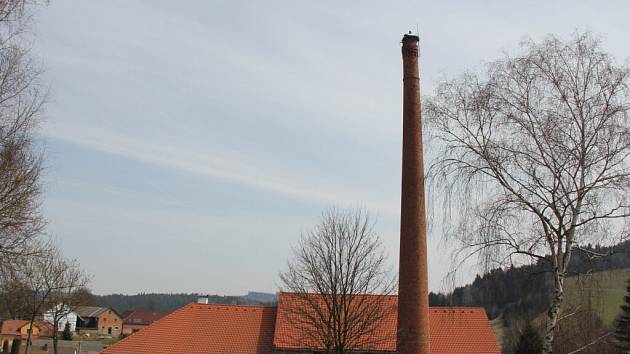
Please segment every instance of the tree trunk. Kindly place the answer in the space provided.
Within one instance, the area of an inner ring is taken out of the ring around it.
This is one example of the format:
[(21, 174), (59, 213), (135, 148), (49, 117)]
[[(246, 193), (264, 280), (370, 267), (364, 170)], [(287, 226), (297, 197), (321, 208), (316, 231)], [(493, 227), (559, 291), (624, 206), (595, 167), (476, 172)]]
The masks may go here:
[(58, 320), (55, 320), (53, 324), (52, 343), (53, 341), (53, 353), (56, 354), (58, 353)]
[(33, 330), (33, 327), (35, 316), (31, 317), (30, 322), (29, 324), (30, 328), (28, 331), (28, 333), (26, 341), (26, 345), (24, 354), (28, 354), (29, 352), (31, 342), (31, 338)]
[(556, 332), (560, 311), (560, 307), (563, 301), (564, 295), (564, 291), (563, 287), (564, 283), (564, 274), (554, 274), (555, 281), (554, 282), (555, 288), (552, 300), (547, 313), (547, 319), (545, 327), (545, 334), (543, 342), (543, 354), (553, 354), (553, 343)]

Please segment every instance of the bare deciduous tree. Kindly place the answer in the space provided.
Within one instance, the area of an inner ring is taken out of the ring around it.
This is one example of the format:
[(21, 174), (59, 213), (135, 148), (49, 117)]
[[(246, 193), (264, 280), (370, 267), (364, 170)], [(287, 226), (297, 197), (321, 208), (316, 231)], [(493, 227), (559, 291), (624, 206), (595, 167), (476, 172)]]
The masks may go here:
[[(61, 303), (73, 304), (78, 300), (77, 296), (87, 284), (88, 278), (80, 269), (77, 261), (69, 261), (65, 259), (54, 245), (48, 244), (39, 248), (41, 252), (36, 256), (25, 257), (25, 262), (13, 275), (14, 281), (23, 284), (22, 288), (26, 290), (22, 299), (27, 309), (31, 328), (37, 316)], [(63, 307), (57, 311), (57, 321), (53, 325), (53, 336), (55, 347), (59, 320), (68, 306)], [(31, 332), (29, 331), (26, 343), (25, 354), (29, 352), (31, 340)]]
[(59, 264), (65, 266), (65, 270), (60, 274), (56, 288), (51, 294), (48, 301), (49, 309), (47, 313), (53, 328), (52, 337), (54, 354), (58, 354), (58, 346), (59, 332), (63, 329), (59, 324), (63, 322), (64, 326), (68, 323), (64, 321), (69, 314), (75, 310), (77, 306), (85, 305), (89, 300), (91, 293), (86, 289), (89, 279), (80, 268), (77, 262), (73, 260), (71, 261), (65, 261)]
[[(367, 213), (359, 210), (343, 212), (336, 210), (329, 210), (323, 214), (321, 221), (311, 232), (303, 235), (286, 272), (279, 275), (285, 290), (292, 292), (295, 303), (288, 308), (287, 319), (309, 338), (295, 338), (300, 341), (312, 343), (335, 353), (345, 353), (354, 348), (362, 348), (376, 344), (379, 339), (374, 332), (383, 318), (392, 311), (391, 302), (379, 301), (377, 296), (391, 294), (395, 287), (395, 279), (386, 264), (386, 259), (380, 242)], [(372, 296), (360, 296), (368, 294)]]
[(20, 319), (28, 317), (29, 310), (24, 301), (25, 294), (29, 294), (25, 284), (11, 276), (10, 274), (0, 272), (0, 277), (3, 277), (0, 281), (0, 319)]
[(41, 71), (30, 54), (25, 34), (30, 20), (29, 8), (39, 1), (12, 0), (0, 1), (0, 271), (20, 263), (18, 258), (38, 252), (33, 241), (42, 231), (45, 223), (40, 211), (41, 194), (40, 179), (42, 168), (41, 152), (33, 142), (35, 130), (41, 118), (42, 107), (47, 93), (40, 79)]
[(601, 49), (600, 42), (588, 33), (577, 33), (569, 42), (550, 36), (541, 42), (523, 41), (521, 54), (490, 63), (483, 74), (468, 73), (457, 79), (444, 81), (438, 88), (435, 96), (425, 101), (425, 115), (434, 144), (440, 150), (435, 152), (436, 159), (429, 169), (433, 197), (443, 197), (447, 207), (457, 203), (456, 214), (446, 215), (458, 222), (447, 233), (460, 243), (461, 256), (479, 255), (484, 263), (496, 262), (500, 265), (525, 259), (547, 262), (553, 276), (554, 286), (547, 315), (544, 342), (544, 353), (551, 353), (564, 294), (564, 282), (572, 252), (592, 239), (619, 238), (626, 236), (626, 219), (630, 213), (628, 196), (630, 177), (630, 124), (628, 114), (630, 108), (629, 71), (628, 66), (619, 65)]

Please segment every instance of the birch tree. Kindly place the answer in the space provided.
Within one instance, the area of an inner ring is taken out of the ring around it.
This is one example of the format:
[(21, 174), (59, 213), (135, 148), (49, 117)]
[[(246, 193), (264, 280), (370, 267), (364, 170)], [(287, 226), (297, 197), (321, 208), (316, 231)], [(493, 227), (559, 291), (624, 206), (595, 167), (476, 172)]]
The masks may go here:
[(630, 108), (629, 67), (619, 63), (603, 50), (600, 41), (588, 33), (577, 33), (565, 41), (551, 35), (541, 41), (526, 40), (521, 44), (519, 53), (490, 63), (482, 71), (466, 73), (457, 78), (446, 80), (439, 85), (434, 96), (424, 102), (424, 115), (435, 158), (428, 169), (432, 198), (441, 199), (446, 207), (445, 224), (454, 223), (454, 227), (446, 228), (446, 234), (457, 243), (459, 260), (476, 255), (487, 265), (501, 265), (522, 261), (541, 261), (547, 264), (553, 278), (553, 291), (550, 295), (544, 334), (544, 353), (551, 354), (564, 296), (564, 284), (571, 255), (589, 241), (619, 240), (627, 236), (627, 218), (630, 214), (628, 195), (630, 179), (630, 124), (628, 114)]

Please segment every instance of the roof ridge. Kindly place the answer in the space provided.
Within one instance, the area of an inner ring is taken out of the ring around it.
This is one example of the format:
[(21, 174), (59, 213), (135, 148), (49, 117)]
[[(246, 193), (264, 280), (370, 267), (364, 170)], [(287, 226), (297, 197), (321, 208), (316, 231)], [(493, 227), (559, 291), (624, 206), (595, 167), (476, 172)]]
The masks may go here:
[[(354, 294), (348, 294), (346, 295), (359, 296), (365, 296), (384, 297), (398, 297), (398, 294), (381, 294), (361, 293), (358, 293)], [(303, 294), (312, 295), (322, 295), (324, 294), (313, 292), (306, 293), (300, 292), (293, 292), (281, 291), (277, 294), (282, 295), (280, 294), (285, 294), (289, 295), (296, 294), (305, 295)], [(341, 295), (343, 294), (339, 294), (337, 295)]]
[(184, 306), (185, 307), (194, 306), (199, 305), (197, 306), (212, 307), (219, 307), (234, 308), (255, 309), (260, 309), (260, 310), (272, 308), (276, 308), (278, 306), (276, 305), (263, 306), (259, 305), (235, 304), (204, 304), (194, 302)]
[(444, 309), (457, 310), (481, 310), (485, 311), (485, 308), (477, 306), (473, 306), (469, 307), (465, 306), (443, 306), (441, 307), (429, 307), (430, 310), (440, 310)]

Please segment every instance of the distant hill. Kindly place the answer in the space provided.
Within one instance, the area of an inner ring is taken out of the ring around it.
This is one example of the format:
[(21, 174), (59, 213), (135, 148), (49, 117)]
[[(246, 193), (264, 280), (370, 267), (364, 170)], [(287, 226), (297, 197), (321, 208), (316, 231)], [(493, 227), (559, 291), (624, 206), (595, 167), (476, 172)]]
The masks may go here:
[[(93, 305), (112, 308), (121, 314), (127, 311), (136, 310), (142, 311), (165, 312), (171, 312), (187, 304), (197, 301), (199, 294), (173, 293), (175, 294), (151, 293), (142, 293), (134, 295), (115, 294), (107, 295), (94, 295), (93, 301)], [(267, 305), (276, 301), (276, 294), (273, 294), (251, 292), (243, 296), (231, 296), (209, 295), (209, 302), (219, 304), (238, 304), (261, 305)]]
[(278, 298), (277, 294), (266, 293), (258, 292), (247, 292), (249, 293), (243, 297), (246, 299), (252, 301), (266, 303), (277, 303), (277, 298)]

